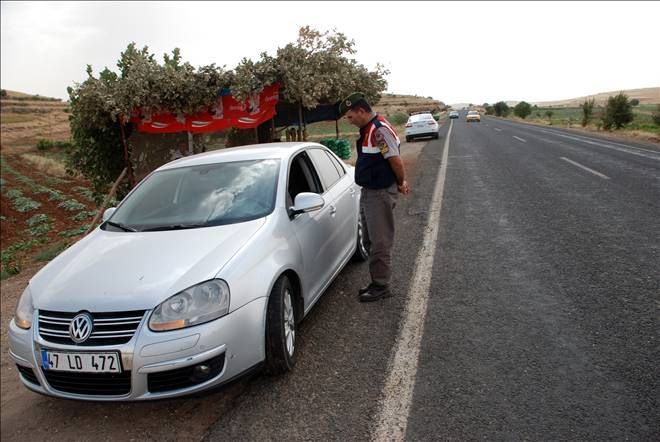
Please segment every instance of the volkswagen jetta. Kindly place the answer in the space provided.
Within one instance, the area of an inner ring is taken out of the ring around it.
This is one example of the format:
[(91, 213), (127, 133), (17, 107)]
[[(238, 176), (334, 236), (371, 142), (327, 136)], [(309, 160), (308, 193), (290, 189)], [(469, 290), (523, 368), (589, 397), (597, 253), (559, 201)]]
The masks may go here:
[(277, 374), (291, 369), (296, 361), (297, 326), (352, 256), (364, 260), (368, 255), (359, 218), (360, 188), (354, 184), (354, 171), (325, 147), (312, 143), (279, 143), (222, 150), (180, 159), (162, 166), (142, 181), (115, 209), (107, 209), (101, 225), (48, 264), (32, 278), (21, 297), (9, 331), (10, 355), (17, 365), (22, 383), (32, 390), (54, 396), (88, 400), (142, 400), (178, 396), (214, 387), (258, 366)]

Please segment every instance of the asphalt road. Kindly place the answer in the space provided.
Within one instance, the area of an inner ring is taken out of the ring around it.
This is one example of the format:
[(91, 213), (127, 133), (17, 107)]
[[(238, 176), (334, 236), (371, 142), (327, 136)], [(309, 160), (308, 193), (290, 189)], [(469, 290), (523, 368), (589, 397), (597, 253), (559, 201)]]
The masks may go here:
[(480, 124), (456, 121), (452, 135), (442, 213), (431, 290), (406, 438), (412, 440), (436, 439), (529, 440), (657, 440), (660, 436), (659, 392), (658, 311), (660, 304), (660, 152), (647, 148), (575, 135), (568, 132), (486, 118)]
[[(575, 135), (568, 132), (486, 118), (480, 123), (453, 122), (442, 202), (437, 242), (431, 250), (434, 261), (418, 361), (410, 361), (416, 369), (404, 437), (409, 440), (604, 440), (660, 440), (658, 318), (660, 292), (660, 149)], [(366, 264), (349, 263), (302, 324), (298, 341), (299, 359), (294, 371), (279, 378), (256, 373), (218, 390), (195, 397), (149, 403), (91, 404), (40, 397), (15, 384), (15, 370), (3, 360), (2, 439), (98, 440), (370, 440), (374, 435), (382, 401), (399, 391), (384, 389), (403, 320), (430, 212), (448, 130), (447, 123), (440, 130), (440, 139), (406, 144), (401, 148), (413, 183), (413, 194), (400, 200), (396, 210), (397, 236), (395, 243), (393, 297), (376, 303), (359, 304), (356, 291), (369, 280)]]

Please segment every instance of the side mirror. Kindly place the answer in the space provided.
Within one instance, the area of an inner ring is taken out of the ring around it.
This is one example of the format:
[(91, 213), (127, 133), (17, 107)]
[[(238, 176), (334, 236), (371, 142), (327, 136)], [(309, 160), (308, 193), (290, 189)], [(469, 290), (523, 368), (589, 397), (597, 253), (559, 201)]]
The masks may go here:
[(290, 216), (294, 216), (302, 213), (306, 213), (318, 210), (322, 208), (325, 204), (323, 197), (315, 193), (303, 192), (295, 196), (294, 206), (289, 209)]
[(115, 207), (112, 207), (105, 210), (102, 217), (102, 222), (104, 222), (108, 220), (112, 215), (116, 209)]

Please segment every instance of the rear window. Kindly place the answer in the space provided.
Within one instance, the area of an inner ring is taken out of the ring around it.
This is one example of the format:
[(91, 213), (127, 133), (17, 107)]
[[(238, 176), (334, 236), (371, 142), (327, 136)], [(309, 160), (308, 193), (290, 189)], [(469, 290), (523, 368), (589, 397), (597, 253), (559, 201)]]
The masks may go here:
[(415, 114), (417, 115), (412, 115), (409, 120), (411, 122), (419, 121), (432, 120), (434, 119), (432, 115), (430, 114)]

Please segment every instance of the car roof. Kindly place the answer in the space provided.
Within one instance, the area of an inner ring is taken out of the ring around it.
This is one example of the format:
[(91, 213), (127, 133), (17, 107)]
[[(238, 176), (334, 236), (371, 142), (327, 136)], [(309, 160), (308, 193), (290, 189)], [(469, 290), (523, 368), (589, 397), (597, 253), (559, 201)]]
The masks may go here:
[(222, 149), (198, 154), (182, 158), (168, 163), (155, 170), (164, 170), (192, 166), (224, 162), (243, 161), (266, 159), (279, 159), (286, 160), (304, 147), (314, 147), (325, 148), (321, 144), (310, 142), (285, 142), (281, 143), (269, 143), (249, 145)]

